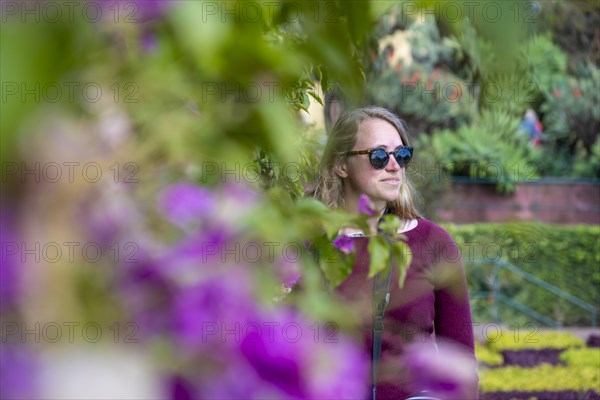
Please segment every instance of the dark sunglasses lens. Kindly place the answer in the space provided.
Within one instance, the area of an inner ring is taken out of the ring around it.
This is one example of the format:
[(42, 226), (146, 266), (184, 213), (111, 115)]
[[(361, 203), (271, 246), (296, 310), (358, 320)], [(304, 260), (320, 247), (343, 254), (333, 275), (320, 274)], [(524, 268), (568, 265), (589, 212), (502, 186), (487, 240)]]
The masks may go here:
[(408, 147), (404, 147), (394, 152), (394, 155), (396, 160), (401, 167), (405, 167), (410, 161), (412, 157), (412, 149), (406, 148)]
[(383, 150), (376, 150), (371, 153), (370, 157), (370, 161), (372, 165), (375, 169), (384, 169), (387, 164), (389, 160), (389, 155)]

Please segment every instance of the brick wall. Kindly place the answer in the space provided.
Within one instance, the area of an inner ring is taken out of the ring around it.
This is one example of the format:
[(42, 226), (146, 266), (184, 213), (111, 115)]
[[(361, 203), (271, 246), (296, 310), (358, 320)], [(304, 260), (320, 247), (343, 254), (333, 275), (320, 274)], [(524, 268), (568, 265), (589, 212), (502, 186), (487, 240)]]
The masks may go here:
[(558, 179), (547, 178), (534, 182), (518, 183), (515, 192), (509, 195), (498, 194), (495, 189), (495, 184), (486, 183), (458, 182), (453, 182), (449, 191), (445, 194), (440, 207), (437, 211), (437, 216), (440, 221), (458, 223), (491, 222), (524, 221), (535, 221), (547, 223), (568, 224), (600, 224), (600, 183), (592, 181), (573, 181)]

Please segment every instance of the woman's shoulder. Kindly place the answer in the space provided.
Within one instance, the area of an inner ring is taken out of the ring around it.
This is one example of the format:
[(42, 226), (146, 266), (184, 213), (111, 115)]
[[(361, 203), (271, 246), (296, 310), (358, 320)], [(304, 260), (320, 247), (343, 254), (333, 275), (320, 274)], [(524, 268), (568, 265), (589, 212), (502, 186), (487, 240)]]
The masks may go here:
[(415, 229), (406, 232), (405, 234), (412, 235), (427, 241), (432, 241), (455, 242), (451, 236), (445, 229), (435, 222), (424, 217), (419, 217), (417, 220), (417, 225)]

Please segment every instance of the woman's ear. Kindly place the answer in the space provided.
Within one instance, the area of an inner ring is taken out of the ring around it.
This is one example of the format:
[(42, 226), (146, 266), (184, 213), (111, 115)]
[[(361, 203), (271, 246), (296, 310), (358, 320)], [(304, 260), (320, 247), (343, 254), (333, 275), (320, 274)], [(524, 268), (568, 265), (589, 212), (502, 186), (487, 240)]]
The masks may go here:
[(335, 162), (334, 163), (334, 168), (333, 166), (334, 171), (339, 177), (343, 178), (347, 178), (349, 174), (348, 175), (348, 170), (346, 160), (345, 158), (337, 158)]

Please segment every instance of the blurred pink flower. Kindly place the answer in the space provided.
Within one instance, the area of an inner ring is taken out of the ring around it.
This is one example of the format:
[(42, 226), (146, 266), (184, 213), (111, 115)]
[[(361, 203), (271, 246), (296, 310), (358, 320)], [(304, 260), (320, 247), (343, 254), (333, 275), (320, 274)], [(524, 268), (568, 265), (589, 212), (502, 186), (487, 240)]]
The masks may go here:
[(39, 398), (40, 391), (38, 379), (39, 367), (39, 360), (35, 352), (23, 344), (7, 344), (3, 342), (0, 345), (0, 398), (5, 399), (24, 399)]
[(175, 296), (172, 313), (174, 320), (173, 328), (177, 339), (185, 352), (203, 352), (207, 353), (235, 348), (239, 345), (244, 327), (251, 322), (257, 320), (257, 309), (258, 305), (253, 293), (253, 284), (252, 277), (241, 268), (226, 267), (220, 272), (210, 271), (202, 282), (186, 287), (182, 287)]
[(444, 341), (437, 343), (437, 349), (432, 342), (421, 342), (412, 344), (405, 350), (403, 358), (410, 377), (410, 387), (413, 393), (420, 393), (443, 400), (450, 399), (460, 399), (473, 398), (477, 390), (477, 382), (476, 363), (472, 356), (458, 345)]
[(288, 288), (292, 288), (297, 282), (301, 276), (301, 266), (299, 262), (291, 260), (284, 257), (279, 260), (275, 262), (275, 272), (280, 281), (284, 286)]
[(17, 300), (19, 293), (20, 272), (22, 271), (21, 261), (19, 257), (21, 253), (20, 242), (16, 239), (12, 215), (5, 209), (4, 203), (0, 209), (0, 237), (1, 241), (0, 262), (0, 308), (4, 313), (6, 308), (12, 306)]
[(217, 201), (215, 196), (212, 191), (191, 183), (182, 182), (171, 185), (164, 189), (159, 201), (159, 208), (167, 219), (175, 225), (182, 228), (196, 227), (202, 220), (211, 216), (215, 209)]
[(354, 250), (354, 246), (352, 238), (348, 236), (344, 235), (340, 235), (333, 241), (333, 245), (339, 249), (341, 251), (346, 254), (350, 253)]
[[(263, 316), (263, 325), (267, 326), (266, 321), (272, 329), (247, 335), (241, 343), (241, 351), (261, 379), (272, 384), (278, 389), (287, 394), (288, 398), (301, 399), (329, 398), (342, 399), (354, 399), (363, 398), (367, 387), (368, 361), (362, 350), (355, 343), (338, 333), (336, 326), (332, 324), (333, 331), (327, 331), (322, 323), (308, 320), (291, 308), (280, 308)], [(328, 336), (326, 332), (335, 334)]]
[(373, 204), (367, 195), (363, 194), (360, 195), (358, 203), (358, 208), (360, 213), (365, 214), (369, 216), (374, 216), (376, 213), (376, 211)]

